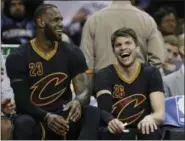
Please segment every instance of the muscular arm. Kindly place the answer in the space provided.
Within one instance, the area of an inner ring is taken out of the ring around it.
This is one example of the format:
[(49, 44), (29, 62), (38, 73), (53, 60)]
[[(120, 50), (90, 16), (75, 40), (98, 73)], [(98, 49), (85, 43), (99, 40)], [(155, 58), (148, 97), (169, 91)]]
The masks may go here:
[(157, 125), (161, 124), (163, 122), (165, 113), (164, 102), (164, 90), (162, 78), (160, 73), (158, 69), (154, 67), (153, 67), (151, 72), (149, 72), (153, 75), (150, 76), (149, 87), (149, 94), (150, 92), (149, 96), (151, 107), (152, 108), (151, 115), (152, 116), (154, 120)]
[(76, 95), (76, 99), (80, 101), (81, 105), (89, 104), (90, 100), (90, 96), (92, 95), (92, 84), (91, 86), (88, 80), (91, 75), (92, 74), (88, 74), (84, 72), (84, 73), (79, 74), (72, 79), (73, 84), (75, 93)]
[(165, 115), (164, 99), (164, 94), (161, 92), (155, 92), (151, 93), (149, 97), (151, 102), (151, 106), (153, 111), (151, 114), (151, 115), (153, 118), (156, 124), (159, 125), (164, 121)]
[(90, 100), (90, 96), (92, 95), (93, 83), (93, 81), (88, 81), (91, 79), (93, 71), (89, 69), (86, 63), (86, 60), (84, 55), (81, 49), (74, 47), (74, 49), (70, 58), (71, 62), (71, 67), (70, 69), (71, 73), (72, 81), (74, 88), (75, 93), (76, 95), (76, 99), (78, 99), (80, 101), (81, 105), (89, 104)]

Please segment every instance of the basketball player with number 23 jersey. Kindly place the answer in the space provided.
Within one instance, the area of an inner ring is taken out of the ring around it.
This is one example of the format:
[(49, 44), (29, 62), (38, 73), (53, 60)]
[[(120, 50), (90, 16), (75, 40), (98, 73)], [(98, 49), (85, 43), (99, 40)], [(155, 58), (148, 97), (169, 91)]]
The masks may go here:
[[(17, 114), (21, 114), (15, 119), (14, 128), (14, 139), (20, 140), (45, 139), (49, 140), (72, 139), (70, 140), (78, 139), (82, 139), (86, 140), (90, 139), (95, 140), (97, 136), (97, 131), (99, 127), (99, 123), (100, 113), (98, 108), (87, 106), (88, 105), (91, 93), (88, 84), (85, 84), (89, 74), (84, 55), (78, 47), (61, 41), (63, 28), (63, 18), (56, 6), (49, 4), (43, 4), (37, 8), (34, 15), (34, 19), (36, 27), (36, 37), (27, 43), (22, 45), (14, 52), (8, 56), (6, 63), (7, 73), (10, 78), (12, 87), (15, 94), (15, 98)], [(73, 82), (76, 97), (72, 100), (72, 93), (70, 87), (71, 81)]]

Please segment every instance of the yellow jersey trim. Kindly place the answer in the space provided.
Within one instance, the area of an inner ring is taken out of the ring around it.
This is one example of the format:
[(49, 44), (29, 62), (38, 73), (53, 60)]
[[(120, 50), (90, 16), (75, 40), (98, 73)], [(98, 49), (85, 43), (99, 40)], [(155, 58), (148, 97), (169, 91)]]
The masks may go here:
[(39, 56), (48, 61), (56, 54), (58, 47), (58, 42), (55, 42), (54, 48), (51, 52), (47, 53), (47, 55), (43, 52), (38, 49), (35, 43), (35, 38), (30, 41), (30, 42), (33, 49)]
[(113, 65), (119, 78), (123, 81), (129, 84), (131, 84), (134, 80), (135, 82), (135, 80), (138, 76), (140, 72), (141, 68), (141, 64), (138, 62), (136, 62), (136, 71), (134, 75), (132, 77), (128, 78), (125, 77), (121, 74), (116, 66), (117, 65)]
[(42, 131), (42, 135), (41, 140), (45, 140), (46, 136), (46, 132), (44, 127), (42, 123), (40, 122), (41, 129)]

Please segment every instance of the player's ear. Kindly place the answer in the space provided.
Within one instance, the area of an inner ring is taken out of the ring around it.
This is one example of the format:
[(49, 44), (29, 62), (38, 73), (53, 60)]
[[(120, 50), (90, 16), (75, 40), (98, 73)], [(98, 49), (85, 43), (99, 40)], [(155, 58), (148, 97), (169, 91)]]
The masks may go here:
[(138, 55), (140, 52), (140, 47), (137, 43), (136, 47), (136, 51)]
[(43, 19), (40, 17), (38, 18), (37, 18), (36, 22), (38, 26), (43, 28), (44, 26), (45, 28), (45, 23)]
[(113, 45), (112, 47), (112, 50), (115, 55), (115, 50)]
[(112, 47), (112, 51), (113, 51), (115, 58), (117, 56), (115, 51), (114, 47)]

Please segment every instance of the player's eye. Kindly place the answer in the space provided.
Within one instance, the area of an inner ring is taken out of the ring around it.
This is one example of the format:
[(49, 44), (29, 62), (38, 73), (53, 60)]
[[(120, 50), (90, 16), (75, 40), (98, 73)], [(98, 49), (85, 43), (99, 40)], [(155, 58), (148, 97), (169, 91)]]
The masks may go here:
[(168, 53), (171, 53), (171, 50), (169, 49), (167, 49)]
[(177, 57), (179, 55), (176, 53), (174, 53), (174, 57)]
[(126, 45), (130, 45), (132, 43), (130, 41), (126, 41), (125, 43)]
[(115, 47), (119, 47), (123, 45), (121, 43), (117, 43), (116, 45), (115, 43)]
[(52, 20), (55, 22), (62, 22), (62, 18), (58, 17), (57, 17)]

